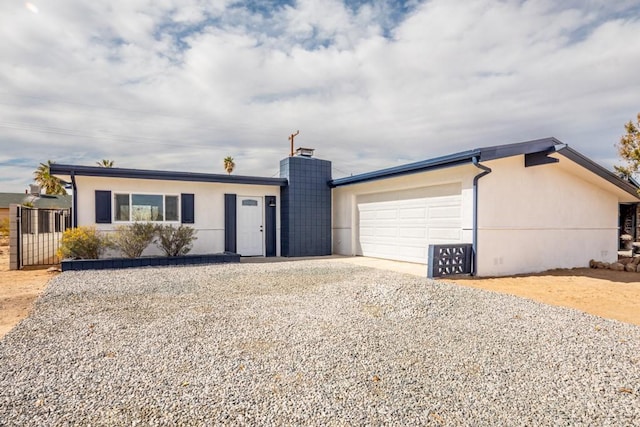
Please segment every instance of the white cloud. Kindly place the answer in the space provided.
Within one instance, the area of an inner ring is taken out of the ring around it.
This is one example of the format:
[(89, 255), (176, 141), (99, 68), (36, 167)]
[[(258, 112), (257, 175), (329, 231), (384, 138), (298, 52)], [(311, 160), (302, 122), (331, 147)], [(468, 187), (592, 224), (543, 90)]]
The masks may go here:
[(0, 4), (0, 35), (7, 43), (0, 44), (0, 135), (4, 158), (0, 172), (0, 191), (20, 191), (39, 162), (50, 158), (65, 163), (91, 164), (104, 157), (123, 167), (221, 172), (220, 159), (227, 155), (235, 156), (238, 174), (271, 176), (288, 152), (288, 134), (300, 128), (299, 144), (317, 148), (318, 156), (334, 161), (336, 177), (481, 146), (554, 136), (610, 166), (623, 124), (638, 113), (637, 95), (640, 91), (640, 10), (634, 2), (577, 1), (560, 5), (552, 0), (454, 2), (442, 0), (408, 4), (406, 10), (391, 6), (397, 2), (377, 0), (353, 8), (339, 1), (301, 0), (263, 13), (246, 3), (227, 1), (98, 1), (83, 3), (62, 0), (55, 2), (32, 2), (40, 13), (34, 13), (17, 1)]

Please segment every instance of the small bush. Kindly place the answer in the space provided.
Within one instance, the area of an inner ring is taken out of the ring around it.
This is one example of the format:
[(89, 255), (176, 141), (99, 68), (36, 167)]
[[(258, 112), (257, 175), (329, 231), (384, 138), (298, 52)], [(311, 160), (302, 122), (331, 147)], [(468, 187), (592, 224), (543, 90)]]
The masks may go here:
[(9, 218), (5, 218), (1, 220), (0, 221), (0, 238), (4, 239), (9, 237), (10, 226), (10, 222)]
[(95, 227), (84, 226), (80, 227), (67, 229), (63, 234), (60, 247), (58, 254), (61, 258), (84, 259), (99, 259), (102, 254), (111, 246), (110, 240), (107, 235), (97, 231)]
[(181, 225), (176, 228), (170, 225), (163, 226), (159, 225), (157, 229), (158, 240), (156, 242), (157, 246), (168, 256), (174, 256), (185, 255), (192, 249), (193, 241), (197, 239), (195, 236), (196, 230), (188, 226)]
[(137, 222), (130, 225), (125, 225), (117, 227), (115, 235), (113, 237), (114, 246), (118, 248), (126, 258), (136, 258), (140, 257), (143, 251), (153, 242), (156, 232), (156, 227), (151, 223), (145, 223)]

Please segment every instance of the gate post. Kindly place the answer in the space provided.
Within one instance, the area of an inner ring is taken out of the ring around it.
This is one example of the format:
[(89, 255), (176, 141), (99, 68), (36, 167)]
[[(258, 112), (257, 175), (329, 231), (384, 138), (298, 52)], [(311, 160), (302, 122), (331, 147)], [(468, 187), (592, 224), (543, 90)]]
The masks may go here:
[(21, 229), (20, 224), (20, 205), (15, 204), (11, 204), (9, 208), (10, 225), (9, 230), (9, 247), (10, 255), (9, 270), (20, 270), (20, 250), (19, 246)]

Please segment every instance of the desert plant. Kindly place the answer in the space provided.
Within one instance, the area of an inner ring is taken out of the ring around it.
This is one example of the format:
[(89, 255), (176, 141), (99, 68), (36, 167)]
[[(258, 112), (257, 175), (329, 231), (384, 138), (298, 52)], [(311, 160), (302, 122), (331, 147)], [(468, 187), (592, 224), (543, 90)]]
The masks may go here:
[(9, 236), (10, 226), (10, 222), (9, 218), (3, 218), (0, 222), (0, 238), (4, 239), (8, 237)]
[(156, 234), (156, 226), (151, 223), (136, 222), (129, 225), (124, 225), (117, 227), (116, 231), (112, 239), (114, 246), (118, 248), (124, 255), (125, 257), (132, 258), (139, 258), (146, 247), (147, 248), (153, 241)]
[(174, 256), (185, 255), (192, 249), (193, 241), (197, 239), (195, 236), (196, 232), (194, 228), (188, 226), (182, 225), (176, 228), (171, 225), (160, 225), (156, 227), (158, 238), (156, 242), (157, 246), (168, 256)]
[(93, 226), (82, 226), (80, 227), (67, 229), (63, 234), (60, 247), (58, 254), (61, 258), (84, 259), (98, 259), (106, 250), (112, 246), (111, 242), (107, 235), (100, 232)]

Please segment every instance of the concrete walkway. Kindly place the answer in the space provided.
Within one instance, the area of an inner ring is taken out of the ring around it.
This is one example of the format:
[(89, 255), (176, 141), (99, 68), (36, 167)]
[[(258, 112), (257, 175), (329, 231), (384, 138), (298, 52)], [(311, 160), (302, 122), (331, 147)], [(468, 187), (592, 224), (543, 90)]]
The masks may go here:
[(426, 277), (427, 273), (427, 268), (426, 264), (420, 264), (382, 259), (360, 256), (353, 256), (331, 255), (330, 256), (312, 257), (294, 257), (290, 258), (286, 257), (241, 257), (241, 263), (260, 263), (283, 262), (290, 262), (304, 260), (324, 260), (328, 259), (363, 266), (409, 274), (422, 277)]

